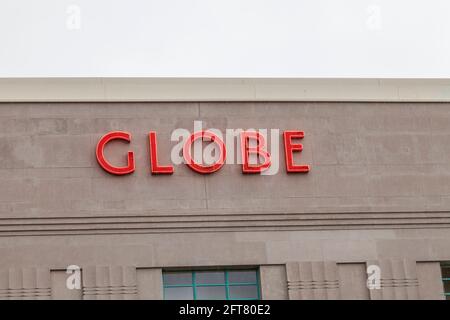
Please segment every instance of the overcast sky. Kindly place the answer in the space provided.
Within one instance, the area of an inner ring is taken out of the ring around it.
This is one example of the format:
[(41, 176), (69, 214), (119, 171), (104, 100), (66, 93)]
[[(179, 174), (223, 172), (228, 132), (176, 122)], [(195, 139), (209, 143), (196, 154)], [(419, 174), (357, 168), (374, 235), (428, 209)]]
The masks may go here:
[(23, 76), (33, 77), (54, 76), (100, 76), (255, 77), (450, 77), (450, 0), (177, 0), (0, 0), (0, 77)]

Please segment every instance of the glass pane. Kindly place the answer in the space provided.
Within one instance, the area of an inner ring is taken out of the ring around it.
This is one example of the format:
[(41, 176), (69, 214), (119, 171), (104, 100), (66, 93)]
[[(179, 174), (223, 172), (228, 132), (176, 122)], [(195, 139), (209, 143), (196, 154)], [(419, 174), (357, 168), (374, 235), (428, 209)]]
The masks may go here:
[(256, 271), (254, 270), (249, 270), (245, 271), (229, 271), (228, 274), (228, 282), (231, 283), (256, 283), (257, 280), (256, 275)]
[[(445, 300), (450, 300), (450, 281), (448, 280), (444, 280), (444, 291), (446, 294), (445, 298), (447, 299)], [(443, 266), (442, 269), (442, 277), (446, 279), (450, 279), (450, 267), (447, 266)]]
[(170, 285), (192, 285), (192, 273), (190, 272), (168, 272), (163, 274), (163, 283), (165, 286)]
[(224, 284), (225, 279), (224, 274), (224, 272), (196, 272), (195, 277), (197, 285), (198, 284)]
[(192, 300), (193, 298), (193, 288), (191, 287), (171, 287), (167, 288), (164, 288), (164, 299), (167, 300)]
[(258, 290), (257, 286), (250, 285), (248, 286), (230, 286), (229, 289), (230, 298), (233, 299), (257, 299), (258, 297)]
[(208, 286), (204, 287), (196, 287), (196, 298), (199, 300), (218, 299), (222, 299), (222, 300), (226, 299), (226, 287), (224, 286)]
[(442, 277), (445, 278), (450, 278), (450, 267), (443, 267), (442, 270)]
[(450, 293), (450, 281), (444, 281), (444, 292), (446, 293)]

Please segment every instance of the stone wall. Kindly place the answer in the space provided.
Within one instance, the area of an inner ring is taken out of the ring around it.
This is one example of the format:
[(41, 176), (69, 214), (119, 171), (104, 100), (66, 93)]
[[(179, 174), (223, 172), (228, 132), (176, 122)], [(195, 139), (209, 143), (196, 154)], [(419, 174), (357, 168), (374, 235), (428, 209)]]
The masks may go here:
[[(161, 267), (261, 266), (263, 298), (442, 298), (439, 261), (450, 261), (450, 105), (446, 103), (276, 103), (203, 103), (0, 103), (0, 269), (2, 273), (0, 292), (9, 298), (13, 289), (32, 288), (31, 296), (66, 297), (62, 283), (67, 265), (80, 265), (83, 271), (111, 275), (109, 279), (87, 276), (82, 294), (66, 293), (72, 297), (97, 297), (90, 288), (106, 286), (122, 288), (118, 291), (101, 291), (101, 295), (153, 298), (161, 298)], [(202, 120), (204, 128), (244, 128), (294, 130), (304, 130), (303, 151), (295, 160), (312, 166), (308, 174), (289, 174), (285, 173), (283, 150), (279, 150), (281, 163), (279, 174), (269, 176), (242, 175), (240, 165), (227, 165), (212, 175), (199, 175), (183, 165), (176, 166), (173, 176), (152, 176), (149, 171), (147, 132), (157, 130), (160, 162), (166, 165), (175, 142), (170, 142), (170, 134), (176, 127), (193, 131), (194, 120)], [(94, 147), (101, 136), (111, 130), (129, 131), (133, 136), (131, 144), (118, 143), (106, 152), (111, 162), (120, 163), (127, 150), (134, 150), (136, 158), (136, 173), (120, 177), (109, 175), (97, 165)], [(390, 288), (400, 282), (401, 291), (383, 289), (378, 293), (367, 292), (365, 268), (374, 261), (386, 270), (383, 285)], [(128, 280), (113, 280), (125, 271)], [(320, 281), (309, 287), (315, 276)]]

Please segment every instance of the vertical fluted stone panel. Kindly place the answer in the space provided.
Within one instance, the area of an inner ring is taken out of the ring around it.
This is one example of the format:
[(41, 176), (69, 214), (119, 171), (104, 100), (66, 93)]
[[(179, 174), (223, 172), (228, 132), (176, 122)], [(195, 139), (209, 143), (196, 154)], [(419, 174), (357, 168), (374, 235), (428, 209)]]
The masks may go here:
[(136, 277), (136, 268), (131, 266), (96, 266), (94, 267), (87, 267), (82, 269), (83, 279), (83, 299), (90, 300), (97, 300), (109, 299), (113, 300), (120, 299), (137, 299), (138, 295)]
[(377, 265), (380, 267), (381, 275), (381, 289), (371, 289), (370, 292), (371, 299), (376, 300), (414, 300), (419, 298), (419, 285), (416, 268), (416, 262), (412, 260), (400, 259), (385, 259), (377, 261), (371, 261), (367, 262), (367, 265)]
[(50, 270), (45, 268), (38, 268), (30, 267), (28, 268), (12, 268), (0, 270), (0, 299), (4, 300), (29, 299), (45, 300), (51, 298)]
[(329, 261), (320, 261), (316, 262), (290, 262), (286, 264), (289, 300), (318, 300), (327, 299), (334, 300), (340, 298), (338, 273), (336, 263)]

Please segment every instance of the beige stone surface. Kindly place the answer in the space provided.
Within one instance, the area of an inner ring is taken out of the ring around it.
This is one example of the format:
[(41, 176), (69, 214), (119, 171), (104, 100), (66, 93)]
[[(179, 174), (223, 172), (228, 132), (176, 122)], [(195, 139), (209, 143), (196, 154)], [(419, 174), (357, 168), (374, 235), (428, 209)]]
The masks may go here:
[(370, 297), (368, 289), (366, 285), (367, 280), (366, 265), (362, 263), (346, 263), (344, 264), (338, 264), (338, 269), (340, 282), (341, 298), (347, 300), (366, 300)]
[(139, 298), (143, 300), (157, 300), (163, 299), (163, 293), (162, 268), (143, 268), (141, 269), (137, 269), (137, 280), (138, 286)]
[(287, 290), (286, 268), (285, 265), (264, 265), (259, 268), (260, 276), (261, 294), (261, 298), (265, 300), (283, 300), (288, 299)]
[(419, 283), (419, 291), (420, 299), (433, 300), (443, 300), (444, 298), (443, 292), (444, 292), (443, 286), (443, 282), (440, 281), (441, 275), (441, 270), (439, 262), (417, 262), (417, 268)]
[(79, 102), (104, 101), (414, 101), (450, 101), (450, 81), (446, 79), (412, 79), (338, 78), (173, 78), (94, 78), (0, 78), (0, 102), (25, 102), (74, 101)]

